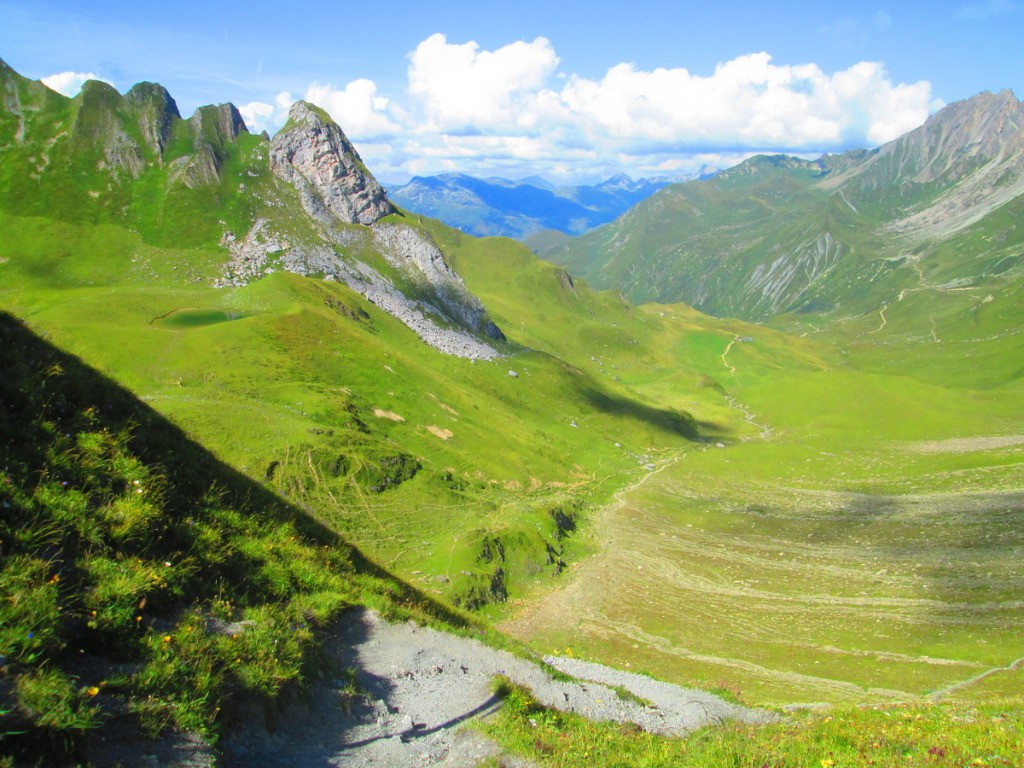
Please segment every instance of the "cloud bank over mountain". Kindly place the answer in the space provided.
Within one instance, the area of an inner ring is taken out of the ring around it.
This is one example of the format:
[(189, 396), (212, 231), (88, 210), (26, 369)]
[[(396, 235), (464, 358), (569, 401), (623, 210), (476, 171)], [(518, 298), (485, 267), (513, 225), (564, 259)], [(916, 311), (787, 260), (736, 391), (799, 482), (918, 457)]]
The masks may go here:
[(106, 80), (91, 72), (86, 73), (71, 71), (66, 71), (42, 78), (40, 81), (53, 90), (66, 96), (73, 97), (78, 93), (84, 83), (89, 80), (101, 80), (109, 83), (110, 81)]
[[(544, 37), (510, 43), (487, 51), (474, 41), (453, 43), (440, 33), (425, 38), (409, 54), (404, 93), (384, 93), (372, 79), (360, 78), (344, 84), (310, 82), (303, 94), (279, 93), (273, 103), (255, 101), (238, 106), (250, 129), (275, 131), (283, 125), (290, 102), (299, 97), (325, 108), (360, 148), (361, 155), (386, 179), (458, 170), (477, 175), (501, 174), (514, 177), (539, 173), (554, 178), (601, 176), (624, 170), (639, 175), (683, 172), (707, 164), (725, 167), (758, 152), (779, 151), (808, 155), (884, 143), (918, 126), (940, 106), (928, 81), (894, 83), (880, 62), (862, 61), (830, 74), (816, 64), (778, 64), (768, 52), (749, 53), (718, 64), (709, 75), (678, 68), (643, 69), (630, 62), (618, 63), (596, 78), (564, 71), (552, 41)], [(69, 72), (51, 77), (59, 91), (73, 89), (87, 76)]]

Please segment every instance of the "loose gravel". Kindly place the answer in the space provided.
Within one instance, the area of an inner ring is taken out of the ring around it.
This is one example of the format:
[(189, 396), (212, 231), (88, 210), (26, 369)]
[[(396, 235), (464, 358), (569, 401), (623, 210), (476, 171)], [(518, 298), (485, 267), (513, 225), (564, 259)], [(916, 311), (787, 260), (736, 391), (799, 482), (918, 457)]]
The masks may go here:
[[(368, 609), (349, 610), (324, 648), (337, 671), (336, 678), (317, 684), (308, 700), (290, 708), (272, 728), (255, 721), (224, 740), (225, 766), (413, 766), (440, 765), (455, 768), (475, 766), (489, 757), (509, 767), (531, 763), (502, 753), (499, 747), (476, 733), (459, 727), (468, 721), (493, 714), (502, 704), (492, 691), (494, 677), (501, 674), (530, 689), (540, 703), (595, 719), (634, 723), (647, 731), (667, 735), (682, 735), (709, 723), (732, 719), (762, 723), (774, 717), (771, 713), (741, 707), (704, 692), (687, 689), (574, 659), (549, 657), (547, 663), (581, 680), (573, 682), (555, 680), (538, 664), (465, 638), (408, 623), (390, 624)], [(621, 697), (609, 685), (623, 687), (651, 705)], [(341, 671), (352, 670), (362, 695), (351, 694), (351, 678)]]

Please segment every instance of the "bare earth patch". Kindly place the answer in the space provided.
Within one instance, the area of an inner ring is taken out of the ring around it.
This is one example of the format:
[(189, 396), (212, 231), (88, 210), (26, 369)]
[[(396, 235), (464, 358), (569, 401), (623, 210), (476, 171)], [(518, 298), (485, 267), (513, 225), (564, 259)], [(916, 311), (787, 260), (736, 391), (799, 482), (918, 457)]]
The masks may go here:
[(434, 400), (437, 405), (444, 410), (450, 414), (454, 416), (459, 416), (458, 412), (454, 408), (438, 399), (437, 396), (431, 393), (428, 393), (429, 397)]
[(454, 433), (450, 430), (441, 428), (435, 425), (430, 425), (425, 428), (431, 433), (441, 439), (446, 441), (453, 437)]
[(394, 412), (378, 408), (374, 408), (373, 413), (375, 417), (386, 419), (397, 422), (403, 422), (406, 420), (402, 416)]

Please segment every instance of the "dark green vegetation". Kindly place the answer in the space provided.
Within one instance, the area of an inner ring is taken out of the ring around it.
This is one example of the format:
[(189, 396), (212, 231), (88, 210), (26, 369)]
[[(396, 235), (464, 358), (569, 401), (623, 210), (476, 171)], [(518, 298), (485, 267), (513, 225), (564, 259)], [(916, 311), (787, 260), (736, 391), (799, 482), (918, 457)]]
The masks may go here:
[(331, 531), (223, 463), (120, 386), (39, 338), (5, 312), (0, 314), (0, 444), (4, 464), (0, 477), (0, 632), (4, 713), (0, 720), (0, 751), (33, 760), (81, 758), (85, 734), (114, 718), (155, 735), (168, 725), (213, 737), (237, 709), (228, 702), (248, 701), (272, 708), (281, 695), (319, 672), (318, 645), (325, 628), (347, 605), (370, 604), (392, 615), (461, 624), (466, 620), (438, 606), (372, 565)]
[[(0, 66), (0, 304), (54, 346), (77, 356), (105, 379), (11, 325), (46, 364), (12, 383), (12, 444), (10, 510), (2, 540), (8, 610), (32, 604), (0, 647), (20, 685), (3, 678), (2, 707), (42, 734), (53, 711), (66, 735), (88, 728), (115, 696), (153, 730), (165, 721), (212, 731), (223, 696), (273, 696), (310, 675), (316, 627), (352, 602), (430, 604), (366, 566), (347, 542), (426, 592), (496, 618), (536, 645), (735, 693), (750, 703), (944, 701), (932, 710), (837, 710), (836, 722), (812, 716), (775, 731), (712, 732), (677, 744), (542, 715), (554, 730), (533, 736), (538, 760), (557, 761), (547, 737), (592, 745), (564, 759), (593, 761), (598, 740), (653, 765), (689, 750), (742, 764), (756, 758), (741, 741), (762, 745), (768, 765), (875, 760), (866, 744), (894, 742), (877, 761), (1002, 756), (1001, 724), (990, 742), (970, 724), (994, 717), (1019, 737), (1021, 540), (1024, 445), (1018, 201), (984, 170), (987, 148), (957, 153), (949, 126), (972, 123), (968, 111), (876, 152), (823, 160), (830, 168), (788, 159), (756, 159), (713, 181), (666, 190), (612, 226), (647, 222), (622, 241), (647, 286), (681, 287), (688, 259), (644, 262), (692, 240), (673, 227), (698, 205), (708, 255), (779, 253), (781, 275), (803, 275), (823, 248), (816, 278), (778, 280), (767, 294), (746, 291), (760, 263), (700, 261), (699, 274), (724, 302), (717, 311), (761, 317), (790, 332), (707, 316), (680, 304), (631, 306), (618, 292), (598, 292), (510, 240), (472, 237), (397, 210), (370, 228), (307, 213), (323, 200), (275, 175), (266, 138), (248, 135), (230, 104), (183, 119), (160, 86), (141, 84), (124, 97), (95, 82), (68, 100)], [(442, 354), (327, 269), (335, 258), (375, 270), (408, 295), (428, 302), (442, 291), (397, 266), (375, 238), (392, 226), (439, 250), (507, 339), (489, 338), (506, 357), (476, 361)], [(112, 681), (64, 662), (102, 647), (137, 666)], [(511, 744), (539, 713), (522, 701), (508, 712)], [(103, 401), (113, 380), (143, 401), (111, 411)], [(936, 725), (896, 735), (888, 722), (909, 712)], [(905, 235), (890, 241), (884, 212), (902, 200)], [(813, 246), (791, 264), (772, 230)], [(982, 214), (922, 220), (941, 203)], [(245, 619), (263, 630), (224, 636), (214, 629)], [(637, 220), (682, 199), (675, 217)], [(632, 292), (623, 262), (606, 271)], [(995, 167), (1015, 169), (1009, 149)]]

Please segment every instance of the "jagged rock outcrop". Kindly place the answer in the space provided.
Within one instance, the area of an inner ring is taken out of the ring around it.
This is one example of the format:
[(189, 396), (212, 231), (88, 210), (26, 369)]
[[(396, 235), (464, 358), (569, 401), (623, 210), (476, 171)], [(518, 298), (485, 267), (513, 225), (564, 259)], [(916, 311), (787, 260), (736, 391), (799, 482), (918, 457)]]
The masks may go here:
[(228, 146), (236, 141), (239, 135), (249, 132), (241, 115), (233, 104), (228, 103), (217, 105), (209, 105), (198, 108), (188, 122), (193, 135), (194, 154), (173, 160), (171, 182), (180, 181), (190, 188), (220, 181), (222, 165), (229, 152)]
[[(271, 140), (269, 163), (274, 176), (298, 190), (302, 206), (313, 221), (312, 238), (286, 238), (278, 234), (261, 218), (244, 237), (227, 233), (222, 243), (232, 254), (218, 286), (240, 286), (280, 268), (302, 275), (317, 275), (343, 283), (407, 325), (428, 344), (445, 353), (468, 358), (490, 359), (501, 355), (490, 342), (505, 339), (482, 305), (445, 261), (441, 252), (425, 233), (403, 224), (375, 224), (394, 210), (383, 191), (340, 128), (321, 109), (301, 101), (292, 106), (287, 125)], [(391, 270), (376, 269), (366, 262), (363, 253), (381, 254)], [(191, 164), (181, 172), (196, 174), (204, 169)], [(197, 123), (193, 126), (197, 136), (205, 135), (205, 130)], [(224, 127), (231, 122), (221, 115)]]
[(834, 169), (822, 186), (833, 187), (856, 179), (866, 186), (896, 185), (906, 183), (924, 184), (938, 181), (955, 182), (966, 174), (991, 161), (1013, 158), (1024, 152), (1024, 106), (1009, 89), (998, 93), (984, 92), (968, 99), (950, 104), (932, 116), (920, 127), (872, 151), (828, 158)]
[(118, 178), (124, 175), (136, 180), (144, 172), (147, 163), (168, 164), (171, 182), (181, 182), (191, 188), (220, 181), (222, 165), (230, 152), (229, 148), (247, 128), (237, 108), (230, 104), (200, 107), (188, 121), (188, 130), (192, 136), (193, 151), (187, 155), (175, 157), (170, 155), (172, 138), (181, 128), (182, 118), (174, 100), (163, 86), (148, 82), (137, 83), (122, 97), (111, 85), (97, 81), (86, 82), (78, 97), (80, 107), (76, 114), (73, 127), (74, 138), (79, 147), (100, 149), (99, 166)]
[(99, 81), (87, 81), (76, 98), (80, 101), (80, 107), (75, 118), (73, 129), (74, 139), (79, 146), (92, 146), (100, 149), (102, 166), (117, 178), (123, 173), (133, 179), (138, 179), (145, 165), (145, 158), (140, 144), (127, 133), (118, 109), (122, 102), (122, 96), (109, 84)]
[(926, 205), (914, 207), (889, 225), (887, 231), (921, 240), (948, 237), (978, 221), (992, 211), (1024, 193), (1024, 106), (1009, 89), (996, 94), (985, 92), (969, 99), (949, 105), (933, 116), (921, 127), (879, 148), (852, 179), (853, 188), (867, 180), (873, 185), (879, 177), (891, 186), (910, 192), (931, 184), (942, 187), (940, 194)]
[(176, 103), (165, 88), (157, 83), (141, 82), (132, 87), (124, 97), (125, 103), (139, 113), (138, 123), (143, 136), (148, 146), (158, 157), (162, 158), (170, 138), (174, 120), (181, 118)]
[(272, 173), (298, 188), (305, 211), (323, 225), (330, 227), (332, 218), (345, 223), (372, 224), (393, 211), (383, 188), (366, 168), (358, 154), (341, 129), (324, 111), (302, 100), (292, 106), (287, 124), (271, 141), (270, 161)]
[(248, 129), (238, 109), (231, 102), (217, 105), (207, 105), (198, 108), (189, 120), (194, 132), (196, 144), (203, 142), (223, 147), (227, 142), (233, 142), (242, 133), (248, 133)]
[[(386, 232), (378, 236), (376, 226), (370, 230), (351, 228), (334, 233), (333, 241), (324, 240), (318, 244), (291, 242), (273, 231), (266, 220), (260, 219), (245, 237), (226, 232), (221, 244), (232, 253), (224, 275), (214, 283), (216, 287), (241, 286), (279, 269), (307, 276), (319, 275), (342, 283), (409, 327), (427, 344), (444, 353), (469, 359), (495, 359), (502, 355), (488, 340), (504, 340), (503, 334), (490, 320), (482, 305), (443, 260), (439, 251), (422, 235), (409, 227), (384, 225)], [(375, 246), (406, 283), (405, 291), (399, 289), (393, 280), (362, 261), (338, 254), (338, 247), (356, 253)], [(435, 282), (429, 281), (417, 261), (422, 263)]]

